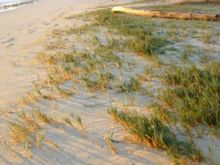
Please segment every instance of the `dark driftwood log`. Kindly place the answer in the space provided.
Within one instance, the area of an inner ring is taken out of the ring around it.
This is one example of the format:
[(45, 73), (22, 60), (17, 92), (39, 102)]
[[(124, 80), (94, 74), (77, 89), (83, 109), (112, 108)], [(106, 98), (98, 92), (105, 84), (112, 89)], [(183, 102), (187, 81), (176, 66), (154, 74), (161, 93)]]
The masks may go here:
[(113, 13), (119, 12), (120, 13), (125, 13), (137, 15), (150, 17), (163, 18), (177, 19), (190, 20), (197, 20), (214, 21), (220, 21), (220, 14), (201, 14), (187, 13), (171, 12), (153, 11), (149, 11), (133, 9), (129, 8), (121, 7), (116, 7), (112, 8), (112, 10)]

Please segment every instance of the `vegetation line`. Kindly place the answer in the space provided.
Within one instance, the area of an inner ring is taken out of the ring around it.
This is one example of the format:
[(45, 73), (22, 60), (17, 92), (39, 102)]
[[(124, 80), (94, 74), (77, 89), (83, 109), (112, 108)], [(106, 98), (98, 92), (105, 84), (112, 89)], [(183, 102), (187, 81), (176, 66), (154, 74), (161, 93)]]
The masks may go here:
[(136, 113), (126, 113), (122, 111), (120, 111), (115, 108), (111, 107), (108, 112), (115, 120), (119, 122), (130, 132), (135, 135), (136, 135), (136, 140), (135, 138), (136, 143), (138, 141), (144, 144), (149, 144), (153, 147), (155, 147), (163, 149), (176, 158), (185, 157), (189, 158), (195, 161), (200, 161), (202, 158), (201, 154), (197, 148), (196, 150), (196, 146), (189, 142), (181, 141), (177, 140), (176, 136), (172, 132), (169, 127), (162, 123), (158, 117), (154, 116), (147, 117)]

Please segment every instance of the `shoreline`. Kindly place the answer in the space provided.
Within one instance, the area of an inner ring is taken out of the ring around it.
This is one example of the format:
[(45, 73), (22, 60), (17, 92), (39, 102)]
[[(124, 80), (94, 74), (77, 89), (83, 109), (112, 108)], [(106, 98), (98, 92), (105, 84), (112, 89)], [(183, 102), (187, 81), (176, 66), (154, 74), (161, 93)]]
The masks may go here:
[(7, 2), (3, 3), (5, 2), (0, 3), (0, 13), (5, 12), (19, 8), (27, 5), (30, 5), (38, 1), (39, 0), (25, 0), (27, 1), (19, 2)]

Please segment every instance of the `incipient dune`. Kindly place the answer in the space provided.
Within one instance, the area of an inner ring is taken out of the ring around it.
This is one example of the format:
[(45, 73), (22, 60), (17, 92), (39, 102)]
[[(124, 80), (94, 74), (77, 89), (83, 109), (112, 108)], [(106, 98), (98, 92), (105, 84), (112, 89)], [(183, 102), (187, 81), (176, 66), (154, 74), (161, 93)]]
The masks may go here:
[[(185, 122), (171, 125), (163, 123), (173, 111), (165, 112), (155, 111), (161, 108), (156, 104), (152, 104), (158, 97), (162, 104), (164, 98), (160, 95), (162, 90), (168, 89), (163, 73), (169, 76), (169, 72), (178, 78), (177, 72), (186, 74), (187, 69), (183, 70), (179, 66), (187, 67), (194, 63), (192, 73), (201, 73), (199, 69), (204, 68), (213, 64), (213, 74), (209, 75), (210, 80), (219, 73), (214, 64), (219, 61), (219, 22), (210, 22), (210, 26), (205, 22), (198, 22), (170, 19), (138, 17), (127, 14), (113, 14), (109, 8), (116, 6), (123, 6), (141, 10), (148, 10), (155, 9), (164, 11), (170, 4), (172, 10), (178, 10), (175, 5), (184, 4), (188, 0), (158, 0), (154, 1), (124, 0), (40, 0), (35, 3), (0, 13), (0, 161), (0, 165), (17, 164), (95, 164), (116, 164), (121, 165), (145, 164), (149, 165), (160, 164), (169, 165), (178, 162), (189, 164), (219, 163), (220, 143), (217, 131), (205, 126), (194, 130), (193, 126), (186, 130), (181, 124)], [(122, 116), (134, 111), (134, 115), (142, 114), (136, 118)], [(137, 131), (146, 129), (150, 131), (140, 137)], [(137, 124), (133, 121), (142, 115), (146, 117)], [(151, 120), (147, 118), (160, 114), (159, 120)], [(207, 12), (216, 12), (219, 3)], [(174, 93), (170, 92), (167, 100), (172, 104), (174, 100), (169, 100)], [(217, 85), (211, 83), (206, 86), (217, 89)], [(193, 79), (190, 83), (193, 88), (197, 89)], [(207, 90), (212, 98), (215, 92)], [(150, 128), (142, 127), (144, 121)], [(181, 84), (175, 85), (170, 79), (173, 88)], [(192, 9), (199, 9), (194, 3)], [(132, 124), (136, 126), (136, 130), (132, 130)], [(165, 104), (164, 108), (169, 108), (169, 104)], [(189, 139), (194, 136), (195, 134), (196, 139)], [(203, 4), (197, 3), (206, 9)], [(131, 126), (125, 123), (132, 122)], [(204, 53), (209, 53), (208, 58)], [(200, 95), (206, 100), (206, 96)], [(217, 100), (213, 99), (210, 104)], [(180, 107), (182, 102), (178, 102)]]
[[(17, 9), (0, 13), (0, 64), (1, 68), (0, 77), (0, 152), (0, 164), (69, 164), (88, 164), (101, 164), (105, 162), (104, 164), (112, 164), (112, 162), (122, 162), (125, 164), (134, 160), (129, 156), (133, 152), (138, 155), (135, 159), (140, 163), (145, 163), (145, 161), (151, 161), (144, 158), (148, 154), (150, 159), (160, 162), (160, 158), (156, 158), (160, 154), (153, 150), (145, 150), (137, 146), (128, 145), (126, 150), (123, 146), (122, 149), (128, 151), (121, 151), (122, 155), (112, 156), (108, 148), (106, 148), (102, 138), (101, 141), (94, 139), (93, 135), (87, 135), (85, 139), (83, 135), (69, 131), (65, 132), (61, 132), (55, 128), (55, 130), (51, 129), (51, 137), (55, 132), (59, 133), (54, 138), (61, 143), (60, 146), (62, 151), (55, 150), (52, 152), (46, 148), (40, 151), (36, 151), (36, 156), (31, 160), (22, 156), (20, 157), (17, 151), (12, 148), (8, 147), (8, 123), (10, 116), (14, 113), (18, 112), (18, 100), (33, 88), (33, 82), (39, 78), (43, 78), (46, 74), (44, 68), (35, 59), (36, 55), (44, 45), (41, 45), (42, 41), (47, 37), (48, 32), (56, 28), (64, 27), (70, 23), (63, 18), (71, 15), (86, 12), (99, 6), (132, 2), (132, 0), (119, 0), (115, 1), (109, 0), (41, 0), (36, 3), (18, 8)], [(65, 105), (70, 108), (73, 106), (77, 109), (75, 105), (76, 101), (70, 101), (70, 105)], [(93, 120), (91, 121), (91, 125), (100, 119), (93, 115)], [(108, 121), (103, 120), (103, 125), (109, 126)], [(97, 129), (102, 129), (102, 127), (97, 127)], [(85, 102), (89, 103), (89, 99)], [(126, 146), (126, 144), (122, 144), (121, 145)]]

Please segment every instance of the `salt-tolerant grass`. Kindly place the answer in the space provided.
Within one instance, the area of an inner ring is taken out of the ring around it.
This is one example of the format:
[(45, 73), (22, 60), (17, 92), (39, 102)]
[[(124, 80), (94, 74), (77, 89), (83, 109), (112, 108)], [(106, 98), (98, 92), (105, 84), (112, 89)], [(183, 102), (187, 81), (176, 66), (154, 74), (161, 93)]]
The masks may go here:
[(17, 122), (11, 122), (10, 125), (10, 132), (11, 136), (16, 143), (24, 146), (24, 147), (27, 151), (30, 147), (34, 146), (38, 146), (38, 147), (43, 143), (43, 139), (45, 138), (44, 132), (39, 122), (36, 121), (41, 121), (41, 125), (43, 123), (49, 123), (49, 118), (43, 113), (39, 111), (33, 111), (33, 113), (32, 114), (28, 114), (24, 112), (21, 113)]
[(91, 80), (91, 79), (88, 75), (83, 78), (84, 81), (86, 85), (86, 87), (94, 91), (97, 90), (102, 90), (100, 91), (106, 90), (109, 86), (110, 80), (111, 80), (115, 77), (109, 72), (105, 72), (103, 73), (98, 73), (94, 75), (94, 80)]
[(22, 146), (25, 150), (26, 151), (30, 152), (30, 149), (34, 147), (38, 147), (38, 148), (45, 143), (53, 143), (53, 145), (58, 147), (59, 146), (50, 140), (48, 138), (46, 135), (47, 131), (46, 126), (51, 125), (55, 125), (57, 124), (62, 125), (66, 124), (69, 125), (74, 128), (80, 130), (78, 131), (82, 131), (85, 129), (81, 120), (80, 116), (76, 115), (72, 115), (59, 120), (53, 116), (54, 117), (51, 117), (38, 109), (33, 109), (30, 113), (26, 112), (21, 112), (18, 116), (16, 120), (17, 121), (10, 122), (10, 135), (13, 140), (17, 145)]
[(104, 10), (102, 11), (94, 12), (95, 18), (95, 22), (100, 26), (106, 26), (110, 29), (113, 29), (112, 28), (117, 30), (124, 35), (128, 35), (134, 37), (130, 39), (129, 39), (126, 44), (128, 48), (132, 51), (136, 52), (141, 55), (143, 55), (147, 57), (155, 56), (157, 52), (158, 53), (161, 53), (161, 47), (165, 46), (167, 43), (166, 39), (158, 36), (153, 35), (153, 28), (151, 27), (145, 28), (146, 23), (144, 19), (139, 17), (135, 17), (124, 15), (116, 15), (112, 14), (110, 10)]
[[(196, 56), (199, 51), (197, 45), (193, 46), (189, 44), (185, 44), (181, 51), (176, 57), (185, 62), (184, 67), (175, 66), (175, 63), (171, 64), (175, 67), (164, 67), (163, 63), (159, 57), (166, 54), (167, 46), (173, 45), (172, 43), (183, 40), (187, 37), (181, 34), (174, 39), (169, 36), (165, 39), (164, 37), (166, 33), (158, 34), (159, 30), (167, 31), (167, 35), (172, 28), (177, 29), (177, 27), (171, 27), (169, 23), (174, 24), (174, 21), (163, 22), (159, 20), (159, 24), (151, 23), (152, 19), (146, 19), (142, 17), (131, 16), (122, 14), (112, 14), (108, 10), (92, 13), (94, 14), (97, 25), (107, 27), (115, 30), (119, 33), (128, 36), (132, 36), (133, 38), (127, 40), (126, 49), (135, 52), (148, 60), (157, 59), (162, 67), (161, 72), (153, 75), (161, 75), (161, 81), (167, 86), (161, 95), (157, 96), (157, 99), (164, 103), (162, 106), (153, 106), (154, 114), (158, 119), (161, 119), (169, 124), (173, 122), (182, 124), (180, 125), (187, 128), (189, 126), (193, 127), (199, 124), (203, 124), (209, 126), (219, 127), (219, 97), (218, 95), (219, 91), (218, 86), (219, 82), (217, 73), (219, 64), (211, 63), (204, 69), (198, 68), (195, 66), (189, 66), (196, 62), (192, 60)], [(122, 90), (126, 92), (140, 90), (140, 84), (139, 80), (145, 80), (144, 75), (139, 77), (139, 79), (132, 79), (131, 84), (128, 80), (120, 86)], [(213, 44), (212, 34), (210, 31), (209, 35), (204, 35), (205, 33), (201, 35), (196, 35), (201, 37), (204, 44)], [(191, 28), (196, 26), (198, 24), (202, 31), (207, 30), (208, 25), (203, 27), (202, 22), (193, 22)], [(123, 124), (130, 128), (129, 121), (126, 117), (117, 117), (124, 122)], [(121, 116), (120, 112), (112, 110), (111, 114)], [(183, 25), (187, 27), (186, 35), (193, 33), (191, 29), (188, 31), (187, 25)], [(175, 62), (175, 57), (170, 56), (171, 60), (170, 63)], [(134, 119), (133, 123), (138, 125), (139, 121)], [(144, 130), (140, 130), (139, 137), (141, 133), (146, 134)], [(183, 20), (176, 23), (182, 25), (183, 24)], [(200, 58), (205, 55), (198, 54)], [(152, 30), (153, 24), (156, 30)], [(180, 79), (179, 82), (175, 82), (176, 79)], [(136, 126), (134, 130), (138, 130)], [(212, 68), (210, 70), (206, 68)], [(179, 148), (176, 145), (175, 148)]]
[(113, 145), (113, 141), (112, 136), (113, 138), (113, 133), (111, 132), (112, 133), (108, 133), (104, 135), (104, 139), (109, 148), (113, 154), (117, 154), (117, 150), (115, 146)]
[(139, 91), (141, 88), (141, 84), (138, 78), (134, 77), (131, 77), (128, 81), (124, 81), (120, 86), (119, 85), (120, 91), (125, 92), (132, 92)]
[[(112, 14), (109, 9), (89, 13), (84, 16), (75, 17), (69, 17), (69, 19), (83, 19), (85, 16), (88, 22), (78, 27), (71, 26), (63, 29), (54, 30), (44, 52), (39, 53), (38, 58), (46, 68), (48, 77), (44, 80), (39, 80), (34, 83), (34, 91), (29, 93), (26, 98), (22, 99), (23, 104), (28, 104), (42, 100), (46, 101), (60, 99), (68, 99), (75, 95), (79, 96), (76, 90), (83, 90), (90, 95), (94, 95), (94, 99), (100, 99), (95, 95), (101, 93), (115, 101), (123, 95), (124, 98), (130, 97), (134, 99), (139, 111), (135, 113), (126, 112), (115, 108), (109, 108), (109, 113), (115, 120), (120, 122), (132, 136), (135, 142), (149, 145), (167, 151), (176, 161), (188, 159), (196, 162), (202, 160), (202, 156), (194, 142), (193, 134), (189, 128), (202, 125), (219, 129), (219, 83), (219, 62), (212, 63), (218, 60), (215, 53), (218, 53), (218, 45), (217, 24), (213, 23), (208, 24), (204, 22), (178, 20), (156, 19), (120, 14)], [(44, 125), (53, 124), (58, 121), (53, 117), (47, 115), (38, 110), (34, 110), (32, 115), (23, 115), (21, 120), (11, 124), (11, 134), (14, 139), (18, 139), (18, 144), (43, 144), (46, 134), (42, 126), (36, 121), (40, 121)], [(58, 123), (63, 124), (77, 129), (81, 131), (85, 131), (85, 126), (80, 117), (70, 114), (63, 116)], [(104, 140), (112, 153), (117, 154), (117, 149), (114, 144), (113, 133), (104, 135)], [(178, 136), (173, 127), (178, 127), (180, 132), (184, 137), (183, 139)], [(153, 102), (157, 102), (150, 109), (141, 107)], [(104, 112), (106, 107), (106, 102), (102, 106)], [(208, 46), (213, 47), (212, 52)], [(157, 92), (159, 88), (162, 92)], [(141, 100), (141, 103), (135, 100)], [(61, 112), (66, 114), (65, 110)], [(27, 124), (28, 121), (33, 124)]]
[(197, 68), (199, 67), (194, 66), (187, 68), (183, 68), (174, 66), (169, 68), (164, 76), (164, 81), (170, 86), (164, 90), (161, 97), (167, 106), (163, 106), (168, 109), (172, 109), (172, 111), (183, 125), (189, 125), (193, 126), (201, 123), (207, 125), (219, 128), (220, 124), (220, 71), (219, 66), (220, 66), (219, 62), (215, 62), (217, 63), (212, 63), (207, 66), (203, 69)]
[(147, 116), (140, 115), (136, 113), (127, 113), (116, 109), (111, 107), (109, 110), (110, 115), (117, 121), (121, 123), (128, 131), (137, 136), (136, 140), (142, 142), (143, 144), (145, 143), (149, 144), (154, 147), (160, 148), (165, 150), (170, 154), (171, 154), (175, 157), (184, 156), (190, 158), (194, 160), (198, 160), (202, 159), (202, 157), (200, 153), (193, 144), (191, 144), (188, 142), (181, 141), (177, 140), (177, 139), (168, 126), (161, 122), (160, 119), (155, 116), (145, 117)]
[(72, 127), (76, 128), (80, 131), (84, 131), (85, 129), (84, 125), (83, 125), (81, 117), (78, 115), (69, 114), (71, 115), (67, 117), (63, 117), (65, 118), (63, 119), (65, 123), (66, 123)]

